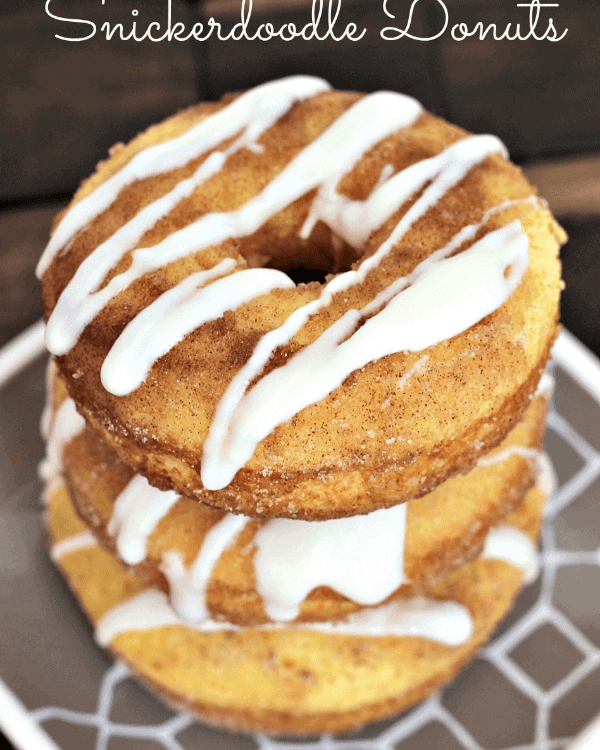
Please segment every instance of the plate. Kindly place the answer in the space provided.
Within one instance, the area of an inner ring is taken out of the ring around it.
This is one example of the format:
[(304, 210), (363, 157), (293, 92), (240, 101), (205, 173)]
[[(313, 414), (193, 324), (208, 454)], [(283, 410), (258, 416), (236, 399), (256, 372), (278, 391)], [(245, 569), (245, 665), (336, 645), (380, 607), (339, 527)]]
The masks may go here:
[(600, 362), (565, 330), (555, 345), (553, 363), (556, 386), (545, 444), (557, 471), (559, 487), (549, 504), (542, 535), (542, 572), (537, 581), (522, 592), (515, 607), (474, 662), (445, 690), (408, 712), (350, 735), (301, 741), (228, 733), (203, 726), (186, 714), (172, 711), (133, 680), (122, 666), (113, 663), (93, 641), (91, 628), (47, 556), (37, 466), (44, 452), (38, 424), (45, 397), (44, 377), (43, 326), (40, 321), (0, 351), (0, 646), (0, 728), (23, 750), (161, 750), (450, 750), (564, 750), (571, 737), (593, 718), (600, 706), (600, 512)]

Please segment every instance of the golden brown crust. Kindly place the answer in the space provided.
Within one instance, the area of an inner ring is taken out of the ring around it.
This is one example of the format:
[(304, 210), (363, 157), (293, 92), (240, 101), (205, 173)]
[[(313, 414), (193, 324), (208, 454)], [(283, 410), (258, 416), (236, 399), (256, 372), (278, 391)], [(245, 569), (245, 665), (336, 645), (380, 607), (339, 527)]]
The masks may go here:
[[(479, 554), (489, 529), (504, 519), (521, 501), (533, 482), (535, 463), (517, 454), (497, 463), (473, 469), (469, 474), (448, 481), (426, 496), (409, 501), (404, 556), (405, 574), (410, 583), (400, 587), (390, 598), (400, 598), (413, 595)], [(114, 538), (107, 533), (107, 525), (113, 513), (115, 500), (133, 476), (133, 472), (93, 430), (88, 429), (66, 446), (64, 455), (65, 479), (74, 508), (86, 525), (113, 556), (118, 556)], [(268, 621), (255, 586), (253, 560), (255, 549), (252, 538), (264, 521), (250, 522), (215, 567), (207, 593), (207, 602), (212, 615), (243, 626)], [(169, 592), (168, 582), (160, 569), (165, 554), (173, 550), (180, 551), (187, 567), (195, 560), (208, 530), (222, 518), (222, 512), (182, 497), (150, 535), (145, 562), (129, 568), (150, 584)], [(339, 619), (363, 607), (326, 587), (319, 587), (312, 592), (302, 605), (298, 619), (302, 621)], [(540, 449), (545, 424), (546, 400), (541, 395), (532, 402), (523, 420), (497, 449), (498, 455), (513, 446)]]
[[(307, 631), (265, 631), (246, 629), (236, 632), (200, 633), (181, 626), (120, 634), (113, 639), (110, 648), (116, 657), (126, 662), (131, 670), (166, 700), (215, 725), (234, 730), (303, 735), (346, 731), (391, 715), (423, 699), (451, 679), (487, 639), (510, 606), (522, 582), (520, 572), (505, 562), (481, 559), (460, 568), (443, 581), (425, 591), (428, 597), (458, 601), (470, 610), (474, 623), (474, 635), (462, 646), (452, 648), (419, 638), (334, 636)], [(124, 571), (108, 553), (98, 547), (63, 556), (59, 561), (60, 568), (93, 623), (109, 609), (144, 589), (141, 579)], [(75, 518), (65, 491), (58, 489), (50, 498), (48, 522), (53, 543), (84, 527)], [(508, 519), (535, 538), (538, 532), (544, 498), (538, 490), (531, 490), (517, 512)]]
[[(509, 302), (460, 335), (427, 350), (428, 362), (399, 389), (398, 383), (423, 354), (400, 353), (383, 358), (352, 374), (324, 400), (303, 410), (262, 441), (249, 462), (223, 491), (205, 491), (200, 478), (202, 447), (217, 404), (231, 378), (247, 360), (261, 335), (320, 293), (318, 283), (273, 292), (197, 329), (157, 362), (143, 385), (128, 397), (114, 397), (103, 389), (99, 377), (100, 365), (123, 327), (138, 311), (191, 272), (212, 266), (225, 256), (253, 265), (268, 263), (284, 268), (303, 262), (333, 268), (330, 231), (321, 223), (307, 242), (297, 238), (312, 198), (312, 192), (279, 213), (253, 236), (211, 248), (144, 277), (112, 301), (86, 329), (72, 351), (57, 360), (63, 379), (83, 415), (130, 465), (161, 489), (171, 488), (216, 507), (257, 516), (285, 516), (316, 520), (367, 512), (426, 494), (450, 476), (469, 470), (480, 455), (499, 443), (521, 418), (545, 364), (555, 335), (560, 283), (557, 250), (565, 235), (546, 210), (526, 202), (494, 215), (480, 234), (519, 217), (530, 240), (530, 269)], [(360, 308), (393, 279), (406, 274), (465, 225), (480, 221), (484, 212), (506, 200), (527, 199), (534, 191), (517, 168), (496, 154), (476, 167), (407, 233), (400, 244), (360, 286), (337, 296), (326, 310), (315, 315), (290, 343), (277, 351), (264, 374), (319, 336), (323, 329), (351, 307)], [(360, 96), (353, 93), (329, 92), (297, 105), (262, 137), (263, 156), (244, 150), (144, 237), (141, 245), (154, 244), (207, 211), (232, 210), (257, 193), (285, 164)], [(201, 159), (178, 170), (133, 184), (56, 258), (42, 279), (47, 316), (83, 258), (136, 211), (192, 172)], [(355, 199), (366, 197), (387, 163), (399, 169), (442, 150), (466, 133), (425, 113), (416, 123), (378, 144), (341, 183), (339, 191)], [(151, 129), (106, 161), (74, 198), (84, 197), (141, 148), (181, 132), (220, 106), (203, 104)], [(410, 205), (410, 201), (368, 239), (364, 256), (372, 254)], [(345, 246), (342, 261), (348, 264), (357, 257)], [(129, 254), (108, 276), (125, 270)]]

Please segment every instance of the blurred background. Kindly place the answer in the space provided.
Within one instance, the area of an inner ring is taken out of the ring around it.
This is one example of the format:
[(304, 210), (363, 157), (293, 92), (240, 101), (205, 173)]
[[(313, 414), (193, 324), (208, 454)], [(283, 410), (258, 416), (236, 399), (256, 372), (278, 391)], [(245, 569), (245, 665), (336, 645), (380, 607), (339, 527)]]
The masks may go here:
[[(246, 88), (268, 79), (297, 72), (324, 75), (335, 87), (371, 91), (387, 87), (414, 95), (432, 111), (472, 131), (497, 133), (549, 202), (571, 237), (563, 253), (566, 290), (563, 300), (563, 323), (600, 355), (600, 122), (599, 91), (600, 67), (600, 4), (595, 0), (562, 0), (557, 7), (541, 9), (537, 33), (542, 36), (551, 15), (559, 34), (569, 28), (562, 41), (494, 41), (491, 34), (454, 42), (449, 29), (435, 41), (381, 40), (379, 30), (387, 25), (406, 26), (409, 0), (390, 0), (388, 8), (397, 15), (394, 22), (384, 14), (381, 0), (343, 0), (336, 28), (338, 35), (351, 20), (368, 31), (360, 42), (324, 40), (218, 41), (160, 42), (107, 39), (100, 31), (101, 23), (123, 23), (126, 32), (131, 29), (132, 10), (139, 9), (138, 30), (145, 30), (150, 21), (166, 22), (168, 0), (51, 0), (49, 10), (55, 16), (84, 19), (97, 23), (97, 34), (85, 42), (67, 42), (54, 36), (86, 36), (92, 25), (60, 22), (47, 15), (42, 1), (0, 0), (1, 150), (0, 205), (0, 345), (42, 315), (41, 297), (32, 270), (47, 238), (52, 218), (114, 142), (127, 140), (153, 122), (200, 99), (216, 99), (227, 91)], [(529, 9), (516, 7), (518, 0), (446, 0), (451, 25), (463, 21), (471, 30), (479, 20), (503, 30), (510, 21), (528, 29)], [(211, 0), (203, 3), (172, 0), (172, 20), (187, 25), (213, 17), (228, 31), (240, 18), (241, 0)], [(301, 27), (310, 19), (312, 0), (254, 0), (251, 25), (269, 21), (277, 28), (289, 20)], [(443, 8), (437, 0), (419, 0), (409, 29), (417, 37), (433, 36), (443, 27)]]

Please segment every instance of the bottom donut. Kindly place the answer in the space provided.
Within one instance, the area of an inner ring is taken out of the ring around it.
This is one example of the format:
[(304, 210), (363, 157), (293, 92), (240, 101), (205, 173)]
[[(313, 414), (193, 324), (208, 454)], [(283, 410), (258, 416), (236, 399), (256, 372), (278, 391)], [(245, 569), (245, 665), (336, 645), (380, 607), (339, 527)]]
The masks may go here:
[(415, 704), (451, 680), (485, 642), (508, 611), (525, 580), (532, 577), (535, 558), (534, 544), (539, 531), (545, 495), (540, 487), (531, 489), (518, 509), (500, 526), (490, 532), (482, 557), (455, 570), (444, 580), (424, 591), (424, 596), (368, 609), (339, 623), (311, 623), (241, 627), (212, 621), (192, 627), (179, 619), (168, 603), (165, 595), (132, 574), (99, 545), (76, 516), (63, 484), (56, 478), (47, 489), (48, 521), (52, 556), (95, 628), (97, 640), (134, 674), (171, 705), (188, 711), (203, 721), (223, 728), (279, 735), (305, 735), (351, 731), (367, 723), (390, 716)]

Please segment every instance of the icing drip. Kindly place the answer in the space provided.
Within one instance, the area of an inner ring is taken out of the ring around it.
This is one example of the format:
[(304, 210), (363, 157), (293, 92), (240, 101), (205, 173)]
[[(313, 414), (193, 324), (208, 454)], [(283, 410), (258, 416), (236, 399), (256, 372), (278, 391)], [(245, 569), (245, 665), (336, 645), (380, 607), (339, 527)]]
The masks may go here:
[[(403, 504), (366, 515), (314, 523), (296, 520), (276, 519), (267, 522), (258, 532), (254, 540), (257, 546), (254, 562), (258, 593), (263, 597), (266, 612), (272, 620), (294, 620), (304, 599), (316, 586), (327, 585), (360, 604), (373, 604), (383, 601), (404, 582), (403, 561), (407, 505)], [(208, 533), (193, 564), (186, 569), (181, 552), (173, 550), (165, 554), (161, 568), (169, 581), (173, 606), (182, 618), (191, 622), (197, 622), (207, 618), (206, 589), (215, 564), (250, 519), (241, 515), (226, 514)], [(140, 563), (145, 557), (147, 539), (157, 524), (177, 500), (177, 493), (160, 491), (150, 486), (144, 478), (136, 476), (117, 499), (108, 529), (109, 534), (117, 536), (117, 547), (120, 557), (129, 564)]]
[[(39, 265), (41, 274), (59, 249), (113, 202), (122, 188), (130, 182), (184, 165), (242, 131), (230, 147), (210, 154), (192, 176), (143, 210), (100, 246), (82, 263), (60, 297), (47, 326), (47, 347), (56, 354), (66, 354), (87, 324), (115, 296), (144, 274), (226, 240), (251, 235), (275, 214), (314, 188), (317, 192), (301, 234), (307, 237), (317, 221), (325, 221), (336, 235), (361, 248), (369, 235), (414, 195), (422, 191), (382, 245), (354, 271), (341, 274), (324, 287), (320, 298), (295, 311), (281, 326), (263, 337), (245, 366), (231, 382), (218, 406), (204, 449), (201, 480), (208, 490), (223, 489), (252, 455), (258, 443), (276, 427), (306, 407), (330, 394), (350, 373), (383, 356), (402, 351), (419, 351), (459, 334), (502, 305), (518, 285), (528, 266), (528, 239), (518, 221), (492, 232), (458, 255), (450, 258), (495, 212), (524, 201), (508, 201), (488, 211), (478, 224), (465, 227), (443, 248), (433, 253), (406, 277), (393, 282), (361, 310), (350, 310), (309, 346), (247, 390), (248, 384), (260, 374), (276, 348), (288, 342), (315, 312), (329, 304), (333, 296), (363, 281), (401, 239), (407, 231), (477, 164), (494, 153), (507, 154), (502, 142), (492, 136), (469, 136), (454, 143), (435, 156), (413, 164), (394, 176), (386, 166), (370, 196), (358, 202), (337, 193), (338, 183), (374, 145), (391, 134), (414, 123), (423, 110), (413, 98), (382, 91), (359, 100), (299, 154), (256, 196), (233, 212), (207, 214), (155, 245), (132, 250), (130, 267), (100, 289), (107, 274), (124, 255), (138, 244), (147, 230), (206, 179), (221, 169), (230, 155), (241, 148), (260, 150), (257, 139), (297, 101), (329, 87), (322, 79), (292, 77), (256, 88), (177, 138), (143, 151), (87, 198), (75, 204), (58, 227)], [(101, 369), (104, 386), (116, 395), (127, 395), (142, 383), (153, 363), (196, 327), (277, 286), (292, 286), (284, 274), (259, 268), (213, 280), (234, 268), (225, 262), (189, 278), (160, 297), (126, 328)]]
[[(530, 584), (538, 577), (540, 564), (539, 557), (535, 544), (525, 532), (511, 525), (503, 524), (491, 529), (488, 533), (482, 554), (482, 558), (504, 560), (519, 568), (523, 571), (525, 584)], [(519, 446), (514, 446), (491, 457), (497, 460), (506, 460), (511, 454), (522, 455), (527, 458), (533, 458), (536, 463), (536, 488), (548, 499), (556, 489), (556, 477), (552, 463), (549, 457), (546, 453), (532, 449), (522, 448), (522, 452), (518, 450)]]
[(50, 478), (54, 475), (60, 473), (62, 469), (62, 455), (65, 445), (85, 428), (85, 419), (77, 412), (75, 404), (72, 399), (68, 398), (61, 405), (55, 415), (47, 442), (46, 449), (46, 458), (40, 463), (39, 474), (43, 479)]
[(146, 556), (147, 541), (158, 523), (169, 511), (178, 500), (179, 496), (175, 491), (162, 491), (151, 486), (143, 476), (136, 475), (119, 495), (115, 502), (112, 516), (107, 526), (107, 533), (116, 538), (116, 545), (119, 556), (127, 563), (133, 565), (142, 562)]
[[(211, 530), (212, 538), (205, 544), (192, 568), (185, 572), (178, 552), (166, 566), (169, 570), (166, 575), (176, 578), (182, 574), (187, 580), (178, 593), (189, 597), (188, 606), (172, 606), (164, 593), (154, 589), (148, 589), (105, 613), (96, 627), (96, 639), (106, 647), (118, 634), (175, 625), (186, 626), (200, 632), (235, 631), (246, 629), (232, 624), (210, 619), (206, 609), (204, 595), (211, 571), (219, 557), (244, 526), (246, 519), (242, 516), (227, 515)], [(471, 637), (473, 628), (472, 619), (467, 609), (456, 602), (430, 600), (419, 596), (361, 610), (342, 621), (290, 623), (280, 621), (251, 627), (254, 631), (283, 629), (316, 631), (327, 634), (375, 637), (391, 636), (400, 637), (407, 636), (427, 638), (450, 646), (462, 645)], [(523, 570), (525, 582), (530, 584), (537, 576), (539, 563), (536, 549), (530, 538), (522, 531), (512, 526), (502, 525), (488, 532), (482, 558), (504, 560)], [(61, 542), (63, 552), (53, 551), (54, 558), (94, 544), (94, 538), (84, 533)], [(320, 560), (325, 566), (331, 563), (330, 553), (334, 559), (343, 558), (344, 550), (328, 549)], [(263, 553), (281, 554), (284, 544), (278, 544), (269, 551), (264, 544)], [(289, 542), (301, 543), (304, 532), (301, 528), (298, 536)], [(372, 581), (376, 586), (379, 571), (371, 570)], [(309, 525), (302, 521), (289, 521), (290, 524)], [(196, 579), (190, 589), (192, 574)], [(322, 527), (333, 522), (322, 522)], [(301, 548), (299, 558), (305, 554)]]
[[(368, 270), (371, 259), (367, 259), (356, 271), (351, 271), (334, 278), (324, 289), (320, 298), (300, 308), (290, 315), (282, 326), (267, 333), (259, 342), (250, 359), (232, 380), (218, 405), (204, 448), (203, 466), (208, 458), (212, 455), (217, 457), (221, 453), (239, 405), (244, 399), (244, 393), (249, 383), (260, 374), (276, 348), (288, 342), (300, 329), (310, 316), (329, 303), (335, 293), (361, 281)], [(516, 205), (529, 203), (538, 208), (538, 201), (535, 195), (522, 200), (506, 201), (488, 210), (477, 223), (463, 227), (450, 241), (446, 246), (436, 251), (414, 269), (410, 275), (396, 280), (373, 301), (372, 309), (376, 310), (395, 294), (403, 289), (432, 265), (445, 258), (455, 251), (466, 242), (472, 240), (493, 215)], [(391, 248), (390, 239), (382, 247)], [(413, 213), (419, 201), (412, 206)], [(428, 207), (426, 203), (423, 209), (423, 213)], [(376, 254), (382, 252), (380, 247)]]
[(490, 455), (485, 455), (479, 458), (477, 462), (477, 466), (482, 467), (488, 467), (507, 460), (514, 456), (518, 456), (534, 463), (537, 469), (543, 452), (538, 449), (519, 445), (512, 445), (502, 450)]
[[(278, 519), (270, 520), (259, 530), (254, 539), (257, 549), (254, 560), (257, 591), (263, 599), (265, 610), (272, 620), (294, 620), (303, 600), (316, 586), (327, 585), (356, 602), (368, 605), (383, 601), (404, 582), (403, 563), (407, 505), (402, 504), (365, 515), (313, 523), (298, 520)], [(225, 514), (221, 520), (207, 533), (194, 563), (186, 569), (181, 552), (174, 550), (165, 553), (161, 567), (169, 582), (173, 606), (185, 620), (195, 622), (207, 618), (206, 589), (216, 563), (250, 519), (242, 515)], [(159, 490), (150, 486), (146, 479), (137, 474), (117, 498), (107, 530), (116, 540), (118, 554), (127, 564), (136, 564), (145, 560), (147, 540), (160, 520), (166, 515), (178, 499), (176, 492)]]
[(106, 612), (98, 622), (95, 629), (95, 636), (98, 643), (102, 646), (107, 646), (120, 634), (127, 632), (149, 630), (167, 626), (184, 624), (169, 604), (166, 595), (162, 592), (152, 588), (145, 590), (123, 603), (114, 607)]
[(97, 540), (91, 531), (87, 530), (80, 533), (63, 539), (53, 545), (50, 551), (51, 558), (56, 562), (65, 556), (81, 550), (97, 546)]
[(40, 421), (40, 432), (43, 439), (48, 440), (50, 434), (54, 416), (54, 410), (53, 385), (57, 370), (56, 362), (50, 357), (47, 364), (45, 376), (45, 402)]
[[(70, 350), (85, 327), (111, 299), (143, 275), (189, 255), (232, 238), (239, 238), (253, 234), (270, 218), (303, 195), (318, 187), (331, 176), (345, 174), (376, 143), (403, 127), (410, 125), (423, 110), (413, 98), (389, 92), (378, 92), (359, 101), (342, 115), (320, 136), (309, 145), (284, 168), (260, 193), (238, 209), (228, 213), (209, 213), (150, 248), (139, 248), (132, 253), (132, 261), (128, 270), (115, 277), (100, 291), (96, 291), (109, 271), (131, 246), (123, 246), (120, 236), (111, 238), (94, 250), (79, 267), (76, 273), (63, 292), (47, 324), (46, 343), (49, 350), (56, 354), (65, 354)], [(129, 232), (127, 225), (122, 228), (125, 233)]]
[(534, 395), (534, 398), (538, 396), (543, 396), (547, 399), (550, 399), (554, 391), (555, 387), (555, 379), (548, 371), (544, 371), (541, 377)]
[(55, 493), (63, 487), (63, 483), (61, 475), (57, 473), (47, 471), (42, 460), (38, 468), (38, 473), (40, 477), (44, 482), (44, 486), (41, 498), (42, 504), (47, 507), (51, 504), (52, 499)]
[(284, 623), (272, 623), (245, 628), (208, 619), (193, 625), (183, 621), (170, 605), (165, 594), (155, 589), (148, 589), (106, 612), (97, 624), (95, 634), (99, 645), (107, 646), (120, 634), (135, 631), (143, 631), (176, 625), (185, 626), (200, 632), (255, 630), (309, 630), (335, 635), (350, 635), (367, 637), (404, 636), (427, 638), (449, 646), (459, 646), (469, 640), (473, 631), (473, 622), (468, 610), (457, 602), (430, 600), (419, 597), (401, 602), (394, 602), (354, 614), (343, 621), (336, 622), (288, 624)]
[(477, 462), (477, 466), (483, 467), (492, 465), (507, 460), (513, 456), (519, 456), (534, 463), (536, 474), (536, 486), (547, 498), (552, 496), (556, 490), (557, 484), (557, 479), (553, 465), (548, 455), (544, 452), (538, 449), (517, 445), (513, 445), (494, 454), (481, 457)]
[[(417, 162), (391, 177), (381, 179), (366, 200), (351, 200), (335, 191), (342, 175), (334, 175), (321, 186), (313, 202), (309, 214), (300, 234), (304, 238), (308, 238), (317, 221), (321, 220), (352, 246), (358, 248), (363, 247), (370, 234), (384, 224), (392, 214), (431, 180), (436, 182), (428, 191), (428, 199), (424, 202), (431, 206), (441, 198), (447, 190), (462, 179), (473, 165), (493, 153), (508, 154), (499, 138), (490, 135), (469, 136), (454, 143), (437, 155)], [(408, 217), (403, 233), (416, 219)], [(422, 215), (419, 207), (414, 215)]]
[[(351, 310), (331, 326), (315, 341), (262, 379), (245, 395), (243, 389), (252, 378), (262, 370), (265, 342), (270, 335), (280, 344), (289, 337), (281, 335), (281, 327), (263, 337), (248, 363), (233, 380), (218, 406), (204, 449), (201, 472), (204, 486), (210, 490), (218, 490), (228, 485), (241, 467), (251, 458), (258, 443), (278, 425), (288, 420), (302, 409), (322, 399), (339, 386), (350, 373), (379, 358), (402, 351), (420, 351), (462, 332), (505, 303), (520, 282), (528, 266), (528, 239), (518, 220), (487, 235), (457, 256), (433, 261), (429, 258), (410, 274), (412, 283), (403, 293), (397, 293), (382, 311), (369, 319), (348, 339), (360, 320), (385, 301), (386, 293), (361, 311)], [(292, 314), (286, 323), (295, 315), (314, 303), (310, 304)], [(331, 281), (330, 286), (345, 275)]]
[(558, 486), (558, 479), (552, 461), (547, 453), (541, 452), (538, 458), (538, 463), (537, 467), (538, 471), (536, 479), (536, 488), (543, 493), (546, 498), (550, 498), (555, 493)]
[(270, 520), (258, 531), (254, 539), (257, 549), (254, 559), (257, 592), (262, 597), (266, 613), (272, 620), (287, 621), (297, 617), (301, 603), (312, 590), (321, 585), (329, 587), (358, 603), (367, 605), (381, 602), (394, 592), (404, 581), (403, 562), (407, 504), (403, 504), (387, 509), (379, 510), (366, 515), (318, 522), (284, 519)]
[(411, 379), (412, 376), (420, 372), (426, 365), (429, 359), (429, 355), (423, 355), (411, 368), (400, 377), (397, 384), (397, 388), (402, 391), (407, 382)]
[(521, 530), (513, 526), (503, 524), (492, 529), (488, 532), (481, 558), (503, 560), (522, 570), (525, 584), (531, 583), (537, 578), (539, 571), (539, 558), (536, 547), (529, 536)]
[[(407, 505), (402, 504), (365, 515), (319, 522), (284, 519), (272, 519), (260, 528), (254, 539), (257, 549), (254, 559), (256, 588), (263, 601), (266, 613), (274, 621), (289, 621), (297, 616), (301, 604), (309, 593), (318, 586), (328, 586), (355, 602), (366, 605), (379, 603), (389, 596), (405, 581), (403, 566)], [(246, 516), (227, 514), (207, 534), (195, 561), (189, 569), (185, 568), (181, 553), (173, 550), (164, 556), (162, 568), (170, 583), (173, 606), (186, 621), (197, 623), (207, 618), (206, 589), (216, 562), (228, 546), (232, 543), (249, 520)], [(527, 535), (512, 526), (501, 526), (489, 532), (483, 556), (504, 559), (524, 570), (527, 582), (533, 579), (537, 564), (535, 547)], [(523, 449), (527, 458), (534, 456), (543, 468), (538, 475), (542, 491), (548, 489), (547, 473), (550, 460), (541, 458), (534, 449)], [(499, 454), (497, 460), (506, 460), (511, 454), (509, 449)], [(521, 455), (520, 446), (515, 446), (514, 454)]]
[[(276, 621), (252, 629), (303, 629), (338, 635), (420, 637), (453, 646), (466, 642), (472, 635), (472, 619), (467, 609), (455, 602), (428, 600), (421, 597), (397, 601), (360, 611), (339, 622), (287, 623), (297, 615), (300, 604), (311, 590), (320, 585), (327, 585), (361, 604), (381, 602), (402, 584), (406, 504), (362, 516), (314, 523), (279, 518), (268, 522), (256, 534), (255, 572), (258, 592), (263, 598), (267, 614)], [(241, 630), (237, 626), (211, 619), (206, 606), (206, 589), (215, 565), (222, 554), (234, 541), (249, 519), (227, 513), (207, 534), (195, 561), (189, 569), (185, 568), (181, 553), (174, 551), (166, 554), (161, 568), (170, 582), (172, 605), (163, 592), (149, 589), (107, 612), (97, 625), (97, 640), (106, 646), (120, 633), (173, 625), (186, 625), (198, 631)], [(503, 525), (488, 532), (482, 558), (505, 560), (523, 570), (526, 584), (537, 577), (538, 561), (535, 546), (525, 533), (511, 526)], [(157, 508), (140, 520), (139, 514), (154, 504), (147, 492), (166, 496), (173, 494), (155, 490), (138, 476), (141, 481), (136, 502), (122, 501), (127, 489), (117, 501), (122, 529), (129, 526), (133, 548), (140, 550), (159, 516)], [(56, 544), (52, 554), (55, 559), (96, 543), (89, 531)]]
[(418, 637), (455, 647), (459, 646), (469, 640), (473, 632), (473, 622), (469, 610), (455, 601), (427, 599), (421, 596), (407, 599), (394, 601), (382, 606), (363, 610), (352, 614), (343, 621), (327, 622), (299, 623), (296, 627), (330, 634), (381, 637), (388, 636), (403, 637)]
[(221, 555), (234, 541), (249, 520), (246, 516), (240, 515), (226, 514), (206, 535), (196, 559), (189, 569), (185, 568), (183, 557), (179, 551), (170, 551), (164, 555), (161, 569), (169, 581), (171, 600), (175, 609), (183, 619), (189, 622), (199, 622), (208, 617), (206, 602), (206, 590), (214, 567)]
[(271, 291), (276, 288), (292, 288), (296, 286), (287, 274), (273, 269), (259, 268), (244, 270), (218, 280), (203, 288), (197, 287), (235, 268), (236, 262), (232, 259), (226, 259), (209, 271), (195, 273), (162, 295), (130, 322), (114, 344), (104, 362), (101, 372), (102, 385), (110, 392), (120, 396), (125, 395), (141, 385), (156, 361), (187, 335), (203, 324), (221, 317), (224, 313)]
[[(203, 163), (187, 188), (179, 189), (173, 200), (177, 201), (189, 194), (198, 185), (221, 168), (227, 158), (241, 148), (261, 148), (255, 141), (297, 102), (331, 88), (325, 80), (309, 76), (292, 76), (259, 86), (241, 95), (225, 108), (206, 118), (177, 138), (158, 144), (136, 154), (123, 168), (70, 209), (59, 224), (41, 258), (36, 271), (38, 278), (42, 276), (59, 250), (90, 222), (111, 205), (120, 191), (133, 182), (181, 167), (243, 130), (242, 134), (225, 152), (216, 152), (209, 157), (210, 164)], [(130, 248), (134, 246), (144, 233), (137, 231), (138, 238)], [(165, 214), (159, 212), (152, 224)]]

